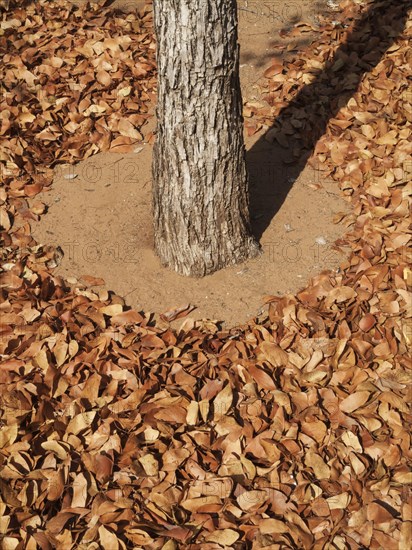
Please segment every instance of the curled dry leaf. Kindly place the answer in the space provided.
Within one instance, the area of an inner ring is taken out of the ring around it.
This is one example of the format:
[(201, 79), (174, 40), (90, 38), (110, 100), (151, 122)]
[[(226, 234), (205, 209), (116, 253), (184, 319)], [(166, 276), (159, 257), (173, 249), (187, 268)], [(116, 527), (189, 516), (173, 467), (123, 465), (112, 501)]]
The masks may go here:
[(161, 314), (161, 318), (169, 322), (186, 316), (192, 311), (197, 308), (196, 307), (189, 304), (186, 305), (182, 306), (171, 309), (166, 312)]

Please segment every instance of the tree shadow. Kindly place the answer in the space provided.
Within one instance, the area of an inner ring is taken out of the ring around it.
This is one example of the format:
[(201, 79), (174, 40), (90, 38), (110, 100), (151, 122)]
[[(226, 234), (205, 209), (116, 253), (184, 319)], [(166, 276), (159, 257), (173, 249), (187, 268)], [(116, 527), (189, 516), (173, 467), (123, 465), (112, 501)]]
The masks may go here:
[[(304, 0), (303, 4), (311, 3), (310, 14), (305, 13), (305, 7), (300, 3), (283, 3), (279, 0), (266, 0), (262, 3), (253, 1), (249, 10), (240, 4), (237, 10), (252, 14), (251, 18), (244, 20), (243, 25), (250, 25), (252, 31), (257, 29), (252, 28), (253, 23), (260, 22), (260, 18), (265, 19), (265, 23), (271, 25), (272, 29), (264, 32), (272, 37), (277, 36), (269, 42), (270, 51), (261, 54), (257, 57), (254, 52), (244, 51), (244, 47), (241, 48), (241, 64), (251, 63), (256, 68), (263, 68), (269, 61), (273, 61), (277, 58), (286, 60), (302, 48), (310, 44), (313, 38), (310, 32), (304, 32), (299, 39), (291, 33), (296, 25), (312, 26), (312, 31), (316, 31), (321, 19), (324, 20), (330, 18), (331, 12), (327, 7), (324, 0)], [(253, 41), (254, 36), (261, 36), (261, 31), (247, 34), (243, 28), (243, 33)], [(294, 49), (287, 49), (287, 46), (293, 44)], [(243, 0), (246, 6), (249, 0)]]
[[(256, 142), (246, 154), (246, 159), (249, 175), (250, 214), (253, 234), (259, 240), (282, 205), (294, 183), (305, 166), (319, 139), (325, 132), (328, 123), (347, 102), (357, 89), (363, 75), (373, 69), (380, 61), (385, 53), (403, 31), (411, 3), (407, 1), (377, 0), (369, 7), (354, 24), (345, 42), (340, 45), (333, 56), (312, 83), (304, 86), (290, 103), (282, 109), (270, 130)], [(276, 139), (272, 143), (267, 139), (275, 134), (279, 136), (280, 145)], [(377, 107), (371, 105), (378, 117)], [(294, 135), (298, 128), (299, 136)], [(385, 75), (390, 79), (390, 74)]]

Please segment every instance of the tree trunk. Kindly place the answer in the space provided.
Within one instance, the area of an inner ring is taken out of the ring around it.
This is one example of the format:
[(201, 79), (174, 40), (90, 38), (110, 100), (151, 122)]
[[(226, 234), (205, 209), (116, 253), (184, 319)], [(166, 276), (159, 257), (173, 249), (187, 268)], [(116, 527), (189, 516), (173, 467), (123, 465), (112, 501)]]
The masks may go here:
[(249, 213), (248, 187), (243, 136), (242, 104), (239, 77), (239, 47), (237, 39), (237, 13), (235, 0), (154, 0), (154, 18), (157, 41), (158, 89), (157, 117), (158, 123), (153, 158), (153, 198), (155, 249), (163, 264), (171, 267), (181, 274), (200, 277), (227, 266), (257, 255), (260, 249), (251, 232)]

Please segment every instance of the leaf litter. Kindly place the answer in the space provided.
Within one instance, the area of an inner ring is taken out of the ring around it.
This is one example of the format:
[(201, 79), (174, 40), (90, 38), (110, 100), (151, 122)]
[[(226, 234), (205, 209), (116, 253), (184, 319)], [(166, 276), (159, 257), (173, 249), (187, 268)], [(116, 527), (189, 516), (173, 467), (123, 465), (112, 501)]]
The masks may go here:
[[(53, 274), (57, 250), (34, 242), (30, 227), (46, 211), (35, 195), (52, 183), (52, 166), (74, 163), (103, 150), (131, 151), (143, 140), (141, 133), (155, 89), (155, 49), (150, 4), (138, 14), (118, 15), (93, 3), (82, 8), (56, 1), (14, 4), (13, 10), (3, 13), (0, 28), (1, 71), (0, 226), (2, 249), (0, 280), (0, 500), (2, 548), (10, 549), (84, 549), (271, 548), (409, 548), (411, 533), (410, 410), (410, 348), (412, 336), (408, 218), (411, 192), (411, 101), (409, 83), (411, 19), (375, 68), (364, 74), (357, 89), (329, 123), (310, 160), (333, 178), (353, 207), (342, 219), (348, 228), (343, 244), (351, 249), (338, 274), (320, 273), (298, 295), (267, 296), (265, 312), (240, 329), (222, 330), (217, 323), (186, 318), (177, 330), (169, 322), (190, 313), (191, 305), (179, 306), (156, 319), (150, 313), (131, 311), (120, 297), (106, 291), (103, 281), (87, 274), (73, 285)], [(344, 0), (333, 24), (326, 20), (314, 41), (298, 57), (276, 63), (266, 73), (266, 104), (244, 105), (256, 128), (269, 127), (281, 108), (291, 102), (303, 84), (309, 84), (351, 27), (347, 25), (337, 35), (337, 22), (354, 22), (371, 4)], [(297, 105), (287, 133), (272, 132), (272, 138), (287, 147), (292, 135), (299, 145), (312, 123)], [(381, 28), (399, 18), (400, 3), (392, 2)], [(364, 68), (362, 57), (352, 57), (353, 72)], [(333, 95), (340, 82), (324, 87), (324, 93)], [(348, 60), (340, 58), (333, 67), (336, 72)]]

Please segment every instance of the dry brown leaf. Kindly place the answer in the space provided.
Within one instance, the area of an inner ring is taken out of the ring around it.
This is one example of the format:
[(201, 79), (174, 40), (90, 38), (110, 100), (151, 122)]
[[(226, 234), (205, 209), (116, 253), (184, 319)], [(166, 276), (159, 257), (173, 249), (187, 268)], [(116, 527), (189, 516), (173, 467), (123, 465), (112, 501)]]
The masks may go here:
[(263, 341), (260, 345), (259, 349), (260, 349), (262, 357), (263, 358), (274, 366), (279, 367), (287, 364), (288, 354), (279, 346), (271, 342)]
[(169, 322), (186, 316), (192, 311), (197, 308), (196, 307), (189, 304), (186, 305), (174, 308), (171, 309), (166, 312), (161, 314), (161, 318)]
[(339, 406), (340, 410), (346, 413), (350, 413), (355, 411), (364, 405), (368, 400), (371, 394), (367, 391), (361, 391), (353, 393), (340, 402)]
[(223, 529), (221, 530), (217, 530), (213, 532), (206, 536), (205, 540), (209, 542), (214, 542), (222, 546), (230, 546), (236, 542), (239, 538), (239, 534), (235, 531), (231, 529)]
[(259, 508), (263, 505), (267, 498), (266, 492), (257, 490), (250, 491), (245, 491), (240, 495), (236, 499), (239, 506), (242, 510), (247, 511)]
[(213, 402), (214, 414), (214, 421), (218, 421), (224, 416), (225, 416), (228, 411), (231, 407), (233, 402), (233, 393), (229, 383), (216, 395), (216, 396)]
[(269, 518), (267, 519), (262, 519), (259, 523), (259, 529), (262, 534), (274, 534), (287, 533), (288, 529), (287, 525), (282, 521), (275, 519)]

